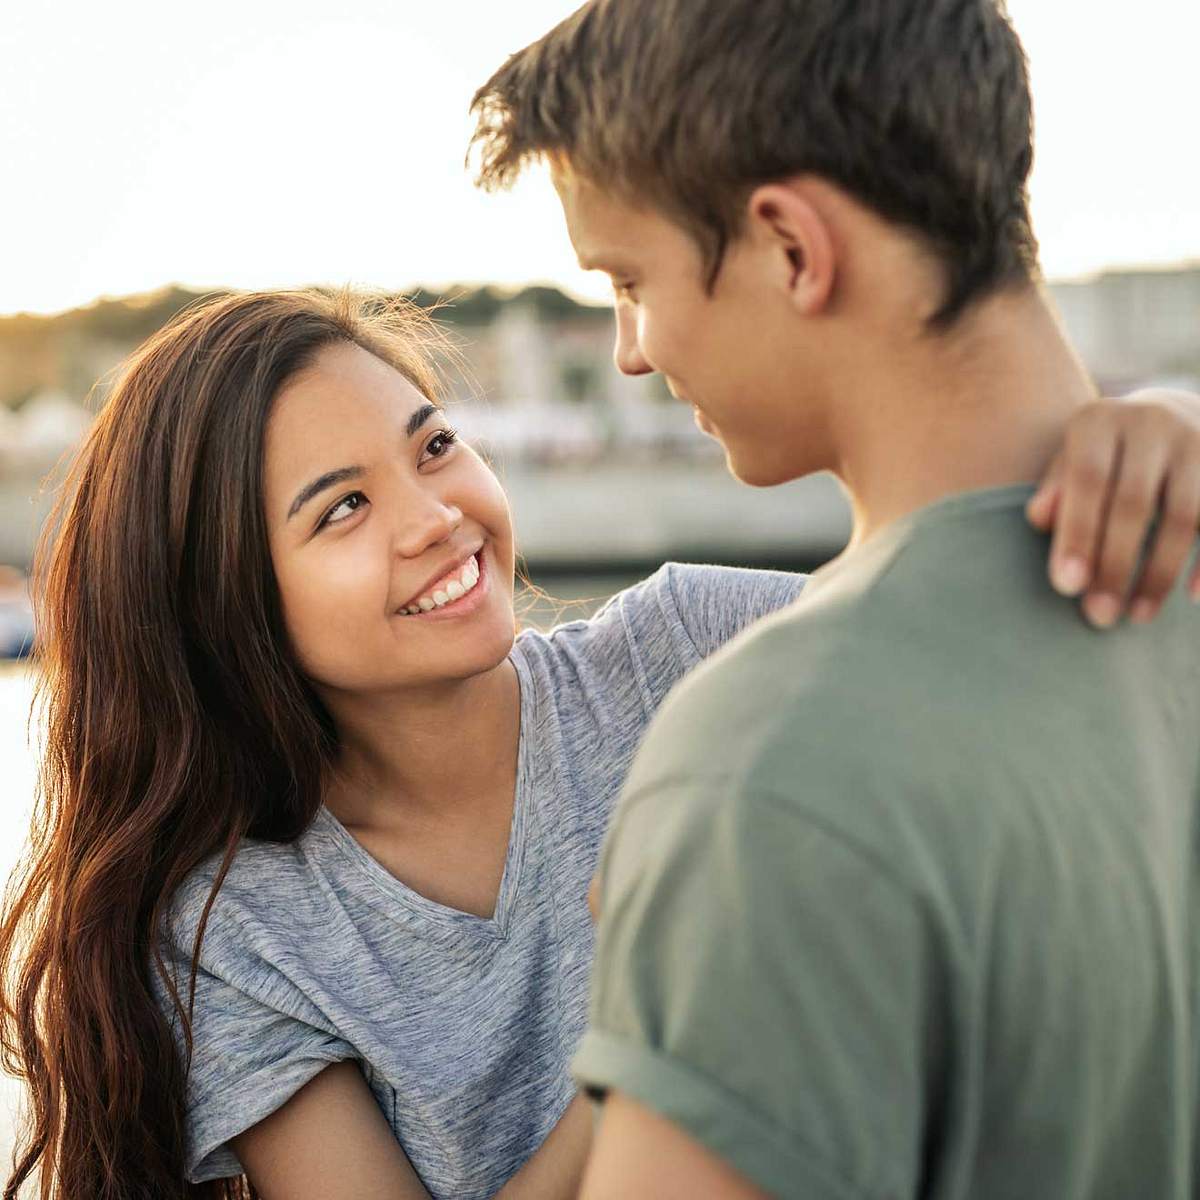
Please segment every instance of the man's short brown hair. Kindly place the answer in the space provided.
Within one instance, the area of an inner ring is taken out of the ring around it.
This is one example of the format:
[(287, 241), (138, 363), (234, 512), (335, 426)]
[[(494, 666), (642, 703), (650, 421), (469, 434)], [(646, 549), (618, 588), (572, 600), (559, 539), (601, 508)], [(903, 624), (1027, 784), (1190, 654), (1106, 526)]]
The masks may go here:
[(727, 244), (739, 232), (745, 202), (754, 186), (808, 172), (827, 178), (884, 217), (922, 236), (946, 268), (946, 292), (932, 324), (946, 328), (975, 300), (1010, 284), (1028, 282), (1037, 272), (1037, 247), (1029, 219), (1027, 181), (1032, 162), (1032, 116), (1025, 57), (1001, 0), (591, 0), (540, 40), (512, 56), (476, 94), (472, 109), (478, 122), (471, 146), (479, 151), (479, 182), (487, 188), (509, 185), (529, 158), (562, 156), (576, 172), (634, 202), (650, 203), (691, 231), (705, 255), (712, 286)]

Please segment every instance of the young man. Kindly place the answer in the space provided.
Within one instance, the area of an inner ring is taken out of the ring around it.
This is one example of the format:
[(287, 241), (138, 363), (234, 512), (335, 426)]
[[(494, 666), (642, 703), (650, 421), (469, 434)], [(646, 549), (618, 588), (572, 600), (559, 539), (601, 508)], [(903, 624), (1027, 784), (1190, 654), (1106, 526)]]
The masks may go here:
[[(591, 1028), (575, 1061), (578, 1078), (605, 1102), (584, 1200), (690, 1197), (1191, 1197), (1197, 1174), (1197, 804), (1200, 782), (1200, 614), (1176, 588), (1151, 629), (1097, 637), (1042, 579), (1043, 543), (1023, 519), (1036, 480), (1094, 393), (1040, 289), (1027, 203), (1032, 124), (1023, 51), (994, 0), (595, 0), (501, 69), (479, 96), (484, 181), (503, 182), (532, 154), (549, 157), (580, 262), (610, 272), (618, 291), (618, 363), (631, 372), (658, 370), (726, 449), (733, 473), (757, 486), (831, 469), (849, 490), (856, 524), (851, 549), (810, 583), (800, 604), (754, 630), (684, 683), (661, 711), (631, 775), (606, 848)], [(1193, 549), (1195, 471), (1171, 486), (1149, 570), (1174, 575)], [(1093, 620), (1111, 626), (1120, 602), (1112, 582), (1093, 599)]]

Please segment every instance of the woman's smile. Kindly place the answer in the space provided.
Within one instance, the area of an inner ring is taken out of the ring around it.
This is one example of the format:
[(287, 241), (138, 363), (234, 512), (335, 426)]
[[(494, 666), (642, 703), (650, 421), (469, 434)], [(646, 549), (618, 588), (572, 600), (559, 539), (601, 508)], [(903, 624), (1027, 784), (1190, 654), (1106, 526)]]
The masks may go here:
[(484, 602), (489, 591), (490, 572), (486, 567), (483, 546), (477, 551), (438, 578), (397, 610), (397, 615), (405, 617), (443, 619), (457, 618), (471, 614)]

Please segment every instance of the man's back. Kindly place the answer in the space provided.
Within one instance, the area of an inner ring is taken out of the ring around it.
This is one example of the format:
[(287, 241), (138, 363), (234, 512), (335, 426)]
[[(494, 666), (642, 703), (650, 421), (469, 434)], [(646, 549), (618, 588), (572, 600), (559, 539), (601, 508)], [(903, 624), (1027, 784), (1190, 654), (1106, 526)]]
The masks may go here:
[(1027, 530), (1021, 510), (1028, 488), (956, 496), (894, 525), (814, 580), (798, 605), (739, 641), (672, 696), (637, 760), (609, 840), (592, 1022), (575, 1067), (585, 1084), (616, 1088), (670, 1118), (772, 1194), (809, 1197), (1190, 1197), (1195, 1173), (1198, 854), (1196, 816), (1200, 779), (1200, 613), (1177, 595), (1156, 626), (1100, 637), (1042, 583), (1044, 544)]

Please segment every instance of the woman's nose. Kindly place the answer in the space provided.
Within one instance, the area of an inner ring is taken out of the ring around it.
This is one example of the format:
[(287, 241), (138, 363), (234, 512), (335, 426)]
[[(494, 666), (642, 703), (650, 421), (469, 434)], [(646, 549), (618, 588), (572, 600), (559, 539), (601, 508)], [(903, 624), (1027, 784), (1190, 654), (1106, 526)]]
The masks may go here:
[(397, 548), (404, 557), (416, 558), (427, 550), (449, 539), (461, 525), (463, 518), (462, 510), (452, 502), (435, 495), (422, 494), (405, 502), (406, 510), (401, 521), (397, 541)]
[(636, 312), (632, 308), (618, 306), (615, 311), (616, 330), (614, 352), (614, 361), (617, 367), (623, 374), (635, 376), (652, 373), (654, 369), (642, 354), (639, 343)]

